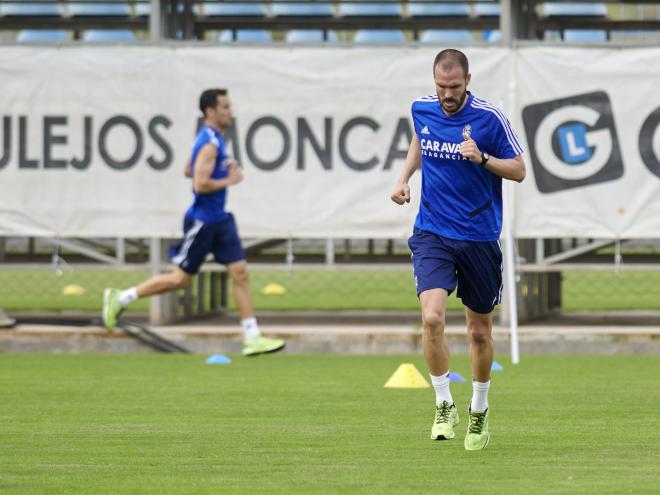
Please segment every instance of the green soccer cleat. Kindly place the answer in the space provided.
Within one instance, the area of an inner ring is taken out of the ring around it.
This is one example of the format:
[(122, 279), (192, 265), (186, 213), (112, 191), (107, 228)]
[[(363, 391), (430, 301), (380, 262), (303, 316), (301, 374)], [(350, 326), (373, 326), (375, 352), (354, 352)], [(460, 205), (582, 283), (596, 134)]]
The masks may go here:
[(464, 442), (465, 450), (479, 450), (483, 449), (488, 445), (490, 438), (490, 434), (488, 428), (488, 421), (489, 409), (483, 412), (473, 412), (469, 408), (469, 420), (468, 431)]
[(432, 427), (431, 436), (432, 440), (447, 440), (455, 438), (454, 426), (459, 423), (459, 419), (456, 407), (454, 404), (449, 405), (448, 401), (444, 401), (438, 406), (436, 406), (436, 413), (434, 422)]
[(251, 339), (244, 341), (243, 354), (245, 356), (253, 356), (266, 353), (273, 353), (282, 350), (285, 346), (285, 341), (281, 339), (274, 339), (266, 337), (262, 335), (259, 335)]
[(103, 301), (102, 318), (105, 328), (111, 333), (113, 332), (117, 324), (118, 318), (124, 310), (124, 309), (119, 302), (119, 290), (110, 288), (105, 288), (103, 295)]

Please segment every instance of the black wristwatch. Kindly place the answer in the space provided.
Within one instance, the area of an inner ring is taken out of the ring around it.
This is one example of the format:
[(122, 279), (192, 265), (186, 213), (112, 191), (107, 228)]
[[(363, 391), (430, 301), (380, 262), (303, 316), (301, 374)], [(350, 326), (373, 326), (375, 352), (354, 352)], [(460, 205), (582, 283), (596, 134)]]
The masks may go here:
[(490, 158), (490, 156), (489, 154), (485, 152), (481, 152), (481, 155), (482, 159), (480, 164), (481, 166), (485, 166)]

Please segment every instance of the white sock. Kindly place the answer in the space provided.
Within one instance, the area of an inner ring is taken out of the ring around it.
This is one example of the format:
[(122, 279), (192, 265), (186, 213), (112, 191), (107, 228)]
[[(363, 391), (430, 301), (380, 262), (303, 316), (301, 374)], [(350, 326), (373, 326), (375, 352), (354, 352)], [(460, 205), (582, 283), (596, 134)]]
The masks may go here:
[(471, 412), (485, 412), (488, 407), (488, 393), (490, 385), (490, 380), (486, 382), (478, 382), (473, 380), (472, 384), (473, 386), (473, 394), (471, 402)]
[(133, 287), (120, 292), (118, 299), (121, 306), (125, 308), (127, 306), (138, 299), (137, 291), (135, 287)]
[(447, 401), (450, 406), (454, 403), (450, 390), (450, 384), (449, 373), (440, 376), (436, 376), (430, 375), (432, 384), (436, 394), (436, 405), (440, 405), (443, 401)]
[(244, 332), (244, 339), (248, 340), (258, 336), (261, 334), (255, 317), (252, 317), (241, 320), (241, 324)]

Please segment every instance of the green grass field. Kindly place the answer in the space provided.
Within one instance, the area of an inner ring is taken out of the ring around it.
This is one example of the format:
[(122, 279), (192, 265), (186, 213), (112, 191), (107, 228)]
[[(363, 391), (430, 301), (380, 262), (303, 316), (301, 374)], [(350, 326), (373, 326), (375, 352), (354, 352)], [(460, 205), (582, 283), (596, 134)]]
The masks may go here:
[[(656, 390), (660, 359), (651, 356), (579, 357), (525, 357), (518, 367), (502, 360), (505, 370), (494, 375), (491, 397), (491, 445), (483, 452), (466, 452), (462, 445), (465, 428), (465, 409), (471, 393), (469, 383), (452, 383), (452, 390), (462, 415), (456, 440), (435, 443), (428, 438), (433, 414), (432, 389), (385, 390), (382, 385), (401, 362), (412, 362), (425, 371), (420, 356), (310, 356), (276, 355), (249, 359), (238, 357), (229, 365), (205, 365), (203, 356), (159, 355), (0, 355), (0, 492), (4, 494), (250, 494), (254, 493), (493, 494), (656, 494), (660, 483), (660, 429), (656, 426), (660, 397)], [(469, 377), (468, 360), (455, 357), (453, 369)]]
[[(296, 269), (291, 275), (285, 270), (252, 270), (251, 283), (257, 311), (337, 311), (360, 310), (395, 311), (417, 311), (419, 306), (414, 290), (411, 272), (406, 270), (378, 271), (329, 271)], [(107, 286), (123, 288), (139, 283), (149, 274), (145, 271), (122, 272), (78, 270), (57, 275), (53, 270), (21, 271), (0, 271), (0, 307), (8, 311), (68, 311), (99, 312), (103, 288)], [(660, 310), (660, 271), (654, 272), (626, 272), (618, 274), (607, 272), (564, 272), (563, 277), (562, 302), (564, 311), (653, 310)], [(282, 295), (263, 295), (262, 289), (272, 283), (280, 284), (287, 291)], [(63, 289), (74, 284), (80, 286), (85, 292), (78, 295), (64, 295)], [(449, 311), (460, 311), (463, 307), (453, 293), (448, 306)], [(131, 311), (148, 311), (148, 301), (144, 300), (131, 305)]]
[[(307, 270), (295, 271), (291, 274), (284, 270), (253, 270), (251, 274), (251, 285), (256, 309), (260, 311), (306, 311), (321, 310), (336, 311), (359, 310), (383, 310), (388, 311), (417, 310), (419, 305), (415, 293), (411, 272), (399, 270), (387, 271), (335, 271)], [(100, 311), (102, 290), (107, 286), (125, 288), (138, 283), (148, 276), (147, 271), (124, 272), (77, 270), (58, 275), (52, 270), (34, 271), (0, 271), (0, 307), (8, 311)], [(282, 295), (264, 295), (261, 290), (272, 282), (281, 285), (287, 291)], [(84, 293), (79, 295), (64, 295), (63, 290), (72, 283), (84, 288)], [(148, 301), (144, 300), (131, 305), (131, 311), (148, 311)], [(450, 299), (449, 309), (460, 310), (463, 305), (453, 295)], [(230, 296), (230, 308), (235, 308)]]

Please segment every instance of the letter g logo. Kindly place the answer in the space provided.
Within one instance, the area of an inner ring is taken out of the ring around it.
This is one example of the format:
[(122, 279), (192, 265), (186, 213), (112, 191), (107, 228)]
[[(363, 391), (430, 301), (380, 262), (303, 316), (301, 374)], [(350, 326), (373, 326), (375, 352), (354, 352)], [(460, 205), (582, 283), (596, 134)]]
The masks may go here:
[(623, 174), (623, 167), (609, 99), (605, 92), (595, 92), (587, 94), (530, 105), (523, 110), (523, 119), (537, 187), (541, 192), (548, 193), (619, 179)]

